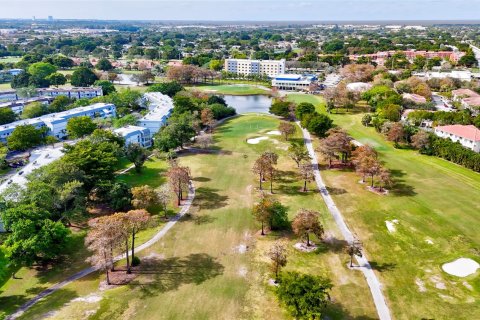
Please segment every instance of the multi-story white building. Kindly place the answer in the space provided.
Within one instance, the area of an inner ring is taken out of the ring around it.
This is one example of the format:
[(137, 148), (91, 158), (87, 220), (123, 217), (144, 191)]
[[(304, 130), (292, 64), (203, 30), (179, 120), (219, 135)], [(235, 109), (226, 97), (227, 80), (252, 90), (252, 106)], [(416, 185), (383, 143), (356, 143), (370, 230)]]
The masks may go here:
[(148, 148), (152, 146), (152, 138), (150, 130), (146, 128), (138, 126), (127, 126), (122, 128), (116, 129), (113, 131), (125, 139), (125, 147), (133, 143), (139, 144), (141, 147)]
[(47, 115), (36, 118), (23, 120), (18, 121), (3, 125), (0, 126), (0, 142), (5, 142), (14, 130), (16, 127), (24, 125), (31, 125), (38, 129), (43, 128), (47, 128), (47, 134), (56, 137), (57, 139), (61, 139), (65, 138), (67, 134), (66, 127), (69, 119), (81, 116), (88, 116), (92, 118), (105, 118), (114, 117), (116, 114), (116, 108), (114, 104), (97, 103), (89, 106), (81, 107), (62, 112)]
[(449, 125), (445, 126), (441, 126), (435, 127), (434, 132), (437, 136), (444, 138), (448, 138), (455, 142), (459, 142), (463, 146), (476, 152), (480, 152), (480, 130), (473, 125)]
[(54, 99), (53, 97), (35, 97), (33, 98), (16, 100), (5, 102), (0, 103), (0, 108), (9, 108), (17, 114), (21, 114), (26, 106), (32, 103), (37, 102), (47, 105), (51, 103)]
[(149, 111), (144, 117), (139, 120), (138, 126), (144, 127), (149, 129), (152, 135), (153, 135), (159, 131), (161, 127), (165, 125), (173, 109), (173, 100), (169, 96), (161, 94), (162, 93), (153, 92), (151, 93), (146, 93), (143, 98), (146, 100), (148, 105)]
[(70, 88), (43, 88), (37, 89), (37, 94), (40, 96), (46, 96), (55, 97), (63, 95), (73, 99), (90, 98), (98, 97), (99, 96), (103, 96), (103, 91), (101, 87), (72, 87)]
[(480, 95), (473, 91), (469, 89), (458, 89), (452, 91), (452, 99), (457, 102), (461, 103), (462, 107), (466, 109), (470, 109), (473, 113), (474, 115), (479, 114), (480, 110)]
[(272, 78), (276, 77), (277, 75), (285, 73), (285, 59), (279, 60), (261, 60), (239, 59), (225, 59), (225, 71), (239, 74), (248, 75), (266, 75)]
[(295, 90), (302, 91), (309, 91), (312, 84), (316, 81), (316, 77), (309, 75), (305, 76), (296, 74), (282, 74), (275, 77), (272, 81), (272, 87), (276, 88), (280, 90), (295, 91)]
[(0, 91), (0, 101), (13, 101), (18, 99), (19, 98), (16, 92), (16, 90), (8, 90), (4, 91)]

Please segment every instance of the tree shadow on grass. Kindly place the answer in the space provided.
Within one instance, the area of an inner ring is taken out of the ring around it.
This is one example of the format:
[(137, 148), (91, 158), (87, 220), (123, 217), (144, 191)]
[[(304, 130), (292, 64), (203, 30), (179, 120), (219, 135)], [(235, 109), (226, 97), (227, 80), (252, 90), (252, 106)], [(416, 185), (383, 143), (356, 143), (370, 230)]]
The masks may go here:
[(404, 179), (400, 179), (406, 175), (404, 171), (394, 169), (396, 170), (390, 170), (391, 175), (393, 182), (393, 186), (390, 191), (390, 193), (396, 196), (414, 196), (417, 194), (413, 186), (405, 184)]
[(275, 181), (279, 183), (290, 183), (295, 182), (299, 180), (299, 178), (298, 174), (294, 171), (279, 171), (281, 170), (277, 171), (277, 176), (275, 180)]
[(201, 187), (196, 190), (195, 204), (201, 209), (216, 209), (221, 208), (227, 205), (228, 196), (221, 195), (217, 192), (220, 190), (207, 187)]
[(396, 268), (396, 264), (394, 263), (380, 263), (375, 261), (371, 261), (369, 262), (372, 269), (380, 272), (391, 271), (395, 269)]
[(320, 247), (319, 245), (320, 252), (324, 252), (329, 251), (336, 253), (339, 253), (344, 251), (346, 246), (349, 244), (346, 240), (338, 239), (332, 236), (327, 238), (325, 238), (322, 242)]
[(155, 296), (159, 293), (174, 290), (185, 284), (194, 284), (198, 285), (208, 280), (223, 274), (224, 266), (218, 262), (216, 258), (204, 253), (199, 253), (190, 255), (183, 257), (174, 257), (163, 260), (154, 258), (148, 259), (142, 259), (141, 269), (135, 272), (146, 275), (152, 275), (154, 281), (149, 281), (145, 279), (137, 279), (130, 283), (129, 286), (140, 286), (143, 297)]
[(211, 215), (202, 215), (190, 214), (186, 214), (182, 219), (182, 221), (193, 221), (196, 225), (200, 225), (207, 224), (211, 223), (216, 220), (216, 217), (212, 217)]
[[(70, 301), (78, 296), (76, 292), (72, 290), (66, 289), (59, 289), (59, 290), (44, 298), (40, 300), (30, 309), (25, 312), (22, 317), (26, 319), (30, 319), (38, 317), (38, 310), (43, 310), (43, 305), (62, 305)], [(14, 312), (23, 305), (28, 302), (31, 298), (21, 295), (16, 295), (14, 296), (0, 297), (0, 306), (2, 306), (2, 310), (8, 313), (12, 313)]]
[(307, 196), (311, 195), (312, 192), (315, 192), (314, 189), (310, 189), (306, 192), (302, 192), (302, 186), (296, 185), (281, 185), (279, 186), (274, 186), (274, 190), (275, 190), (279, 191), (277, 193), (290, 195), (294, 195)]
[(211, 179), (206, 177), (196, 177), (192, 179), (193, 181), (200, 182), (206, 182), (211, 181)]
[(325, 314), (325, 319), (337, 320), (372, 320), (377, 319), (379, 318), (367, 316), (366, 315), (354, 316), (349, 314), (348, 310), (345, 309), (343, 305), (337, 302), (331, 301), (333, 302), (328, 303), (325, 309), (325, 312), (321, 315)]
[(330, 187), (326, 187), (327, 190), (330, 195), (339, 195), (347, 193), (347, 191), (345, 189), (341, 188)]

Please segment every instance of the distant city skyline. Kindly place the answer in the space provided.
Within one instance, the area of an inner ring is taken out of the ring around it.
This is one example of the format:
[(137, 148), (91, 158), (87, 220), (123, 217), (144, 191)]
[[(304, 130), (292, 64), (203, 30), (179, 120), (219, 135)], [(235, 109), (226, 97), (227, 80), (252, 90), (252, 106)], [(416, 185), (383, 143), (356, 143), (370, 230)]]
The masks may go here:
[(127, 0), (9, 0), (0, 0), (0, 18), (5, 19), (21, 18), (26, 19), (34, 17), (41, 19), (47, 19), (49, 15), (59, 19), (91, 19), (114, 20), (191, 20), (214, 21), (351, 21), (422, 20), (479, 20), (480, 0), (308, 0), (302, 1), (280, 0), (175, 0), (141, 0), (137, 1)]

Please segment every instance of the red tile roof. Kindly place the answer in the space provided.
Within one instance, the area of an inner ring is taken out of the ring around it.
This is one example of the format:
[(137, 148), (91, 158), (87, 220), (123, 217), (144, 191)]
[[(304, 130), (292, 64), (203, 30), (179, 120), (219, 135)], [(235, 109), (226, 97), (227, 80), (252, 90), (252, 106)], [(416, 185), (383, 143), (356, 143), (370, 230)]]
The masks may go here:
[(437, 130), (453, 134), (460, 137), (468, 139), (474, 141), (480, 141), (480, 130), (478, 129), (473, 125), (449, 125), (445, 126), (439, 126), (434, 129)]

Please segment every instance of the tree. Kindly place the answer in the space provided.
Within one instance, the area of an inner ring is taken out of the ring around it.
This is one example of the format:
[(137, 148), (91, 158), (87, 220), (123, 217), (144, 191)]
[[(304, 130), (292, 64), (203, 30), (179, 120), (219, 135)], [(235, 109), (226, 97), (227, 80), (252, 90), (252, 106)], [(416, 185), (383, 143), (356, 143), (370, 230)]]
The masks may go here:
[(131, 203), (134, 208), (139, 209), (146, 209), (154, 205), (158, 202), (157, 194), (153, 188), (147, 185), (143, 185), (145, 186), (133, 187), (131, 190), (132, 195), (132, 199)]
[(290, 102), (284, 101), (279, 101), (272, 103), (271, 108), (270, 106), (269, 112), (275, 115), (287, 118), (288, 116), (289, 118), (291, 109), (290, 111), (291, 106)]
[(62, 95), (60, 95), (56, 97), (55, 98), (52, 102), (47, 108), (49, 113), (61, 112), (66, 110), (67, 105), (68, 105), (73, 102), (68, 98), (69, 97)]
[(302, 126), (312, 133), (320, 137), (324, 137), (326, 133), (333, 126), (333, 122), (327, 115), (315, 113), (310, 115), (305, 116), (302, 121)]
[(14, 111), (13, 112), (11, 108), (0, 108), (0, 125), (7, 124), (15, 121), (16, 117), (16, 115)]
[(86, 87), (90, 86), (95, 83), (98, 79), (96, 75), (93, 71), (88, 68), (84, 67), (79, 67), (79, 68), (75, 70), (72, 74), (71, 79), (71, 83), (73, 86), (80, 87)]
[(177, 165), (171, 166), (167, 172), (167, 176), (169, 184), (171, 188), (177, 196), (177, 205), (180, 205), (180, 203), (183, 198), (183, 190), (189, 186), (190, 180), (190, 171), (188, 167), (183, 167)]
[(147, 89), (147, 92), (159, 92), (168, 96), (173, 97), (179, 92), (184, 90), (183, 86), (177, 82), (173, 81), (174, 82), (166, 82), (155, 84), (154, 84)]
[(299, 167), (300, 177), (301, 175), (302, 180), (304, 180), (303, 192), (307, 192), (307, 182), (310, 182), (314, 180), (314, 172), (311, 164), (309, 163), (302, 163)]
[(82, 189), (83, 183), (77, 180), (73, 180), (67, 182), (63, 184), (60, 190), (58, 190), (58, 204), (63, 208), (63, 212), (62, 216), (60, 220), (67, 220), (68, 225), (71, 226), (71, 220), (67, 212), (69, 202), (79, 195)]
[(104, 71), (108, 71), (113, 69), (113, 67), (111, 63), (108, 59), (104, 58), (100, 58), (102, 59), (99, 59), (95, 67), (96, 67), (96, 69)]
[(271, 219), (272, 213), (270, 209), (272, 205), (271, 199), (267, 197), (263, 196), (262, 197), (259, 202), (254, 205), (252, 212), (253, 215), (256, 220), (261, 223), (261, 235), (265, 235), (264, 228), (265, 224), (267, 224)]
[(280, 270), (287, 264), (287, 252), (285, 244), (279, 241), (276, 241), (269, 250), (268, 253), (269, 258), (272, 260), (272, 266), (271, 264), (272, 269), (275, 274), (275, 283), (276, 281), (277, 283)]
[(265, 159), (266, 167), (265, 175), (264, 176), (269, 179), (270, 183), (270, 190), (272, 194), (273, 192), (273, 181), (275, 177), (276, 173), (276, 170), (275, 165), (277, 165), (278, 158), (278, 154), (277, 154), (273, 152), (265, 152), (260, 156)]
[(207, 108), (206, 108), (201, 111), (201, 118), (202, 124), (206, 126), (208, 129), (208, 131), (212, 132), (214, 127), (215, 123), (214, 115), (211, 109)]
[(31, 76), (32, 78), (37, 79), (44, 79), (46, 78), (57, 71), (57, 68), (53, 65), (49, 63), (41, 62), (36, 62), (38, 63), (34, 63), (28, 67), (28, 72)]
[(63, 69), (68, 69), (73, 67), (74, 63), (75, 62), (71, 59), (65, 56), (61, 55), (58, 55), (53, 58), (53, 64), (57, 67)]
[(324, 233), (324, 229), (319, 220), (319, 213), (315, 211), (306, 209), (300, 209), (295, 217), (293, 221), (292, 227), (294, 232), (297, 236), (305, 237), (307, 242), (307, 246), (310, 246), (310, 234), (312, 233), (317, 236), (317, 238), (321, 240)]
[(16, 127), (11, 134), (7, 139), (7, 145), (10, 150), (26, 150), (33, 147), (41, 144), (44, 140), (44, 134), (43, 130), (37, 129), (31, 125), (22, 125)]
[(295, 112), (295, 117), (301, 121), (306, 114), (311, 114), (315, 112), (315, 107), (313, 104), (304, 102), (305, 103), (301, 103), (296, 107)]
[(14, 89), (22, 88), (31, 86), (30, 85), (30, 81), (31, 75), (27, 72), (22, 72), (13, 77), (11, 83), (11, 87)]
[(160, 187), (160, 188), (156, 190), (157, 194), (158, 203), (160, 204), (164, 213), (164, 217), (167, 218), (167, 212), (168, 214), (167, 208), (168, 204), (171, 200), (171, 190), (169, 184), (165, 184)]
[(94, 132), (97, 126), (89, 116), (81, 116), (79, 117), (75, 117), (68, 120), (66, 127), (67, 133), (69, 137), (74, 139), (83, 137)]
[(45, 105), (39, 102), (34, 102), (25, 106), (21, 115), (22, 120), (23, 119), (27, 119), (39, 117), (48, 113), (48, 107)]
[(308, 275), (295, 272), (287, 272), (282, 274), (279, 280), (279, 285), (277, 292), (279, 299), (286, 307), (292, 316), (297, 319), (322, 319), (322, 314), (327, 304), (330, 299), (329, 292), (333, 287), (329, 279), (318, 276)]
[(215, 60), (211, 60), (209, 64), (209, 67), (211, 70), (218, 71), (222, 70), (223, 66), (224, 65), (222, 60), (217, 60), (213, 59)]
[(300, 163), (303, 161), (306, 161), (310, 159), (309, 153), (303, 144), (292, 143), (289, 147), (288, 150), (288, 154), (291, 159), (297, 164), (297, 167), (300, 167)]
[(113, 209), (117, 211), (122, 210), (129, 210), (131, 206), (132, 198), (132, 194), (130, 186), (126, 183), (122, 181), (116, 181), (111, 187), (108, 197), (110, 200), (110, 205)]
[(108, 270), (110, 269), (114, 270), (114, 250), (122, 244), (124, 235), (123, 230), (124, 230), (122, 221), (118, 215), (112, 215), (110, 216), (105, 216), (90, 220), (89, 223), (90, 229), (85, 240), (86, 245), (90, 251), (93, 251), (93, 255), (87, 260), (92, 263), (92, 265), (101, 269), (105, 270), (108, 284), (110, 285), (110, 282)]
[(281, 122), (279, 126), (279, 130), (282, 134), (284, 137), (286, 141), (288, 141), (288, 137), (296, 132), (296, 128), (294, 124), (286, 122)]
[(380, 191), (384, 191), (383, 190), (384, 187), (388, 187), (393, 185), (393, 181), (391, 177), (391, 174), (389, 170), (383, 167), (380, 167), (378, 175), (379, 175), (380, 187)]
[[(131, 235), (131, 260), (134, 265), (135, 257), (135, 239), (136, 233), (147, 226), (150, 221), (150, 215), (144, 208), (139, 210), (131, 210), (126, 213), (122, 213), (124, 223), (127, 229)], [(131, 268), (127, 268), (127, 273), (131, 273)]]
[(143, 165), (148, 158), (149, 154), (146, 149), (145, 149), (139, 145), (141, 144), (135, 143), (130, 143), (126, 148), (125, 152), (125, 156), (130, 162), (134, 163), (135, 169), (138, 173), (140, 173), (142, 169)]
[(170, 118), (167, 125), (161, 128), (161, 130), (156, 134), (155, 139), (155, 146), (162, 151), (168, 151), (175, 148), (179, 147), (183, 148), (184, 144), (191, 141), (191, 139), (195, 136), (196, 132), (194, 128), (195, 116), (191, 114), (187, 113), (182, 113), (184, 114), (175, 115)]
[(115, 87), (111, 81), (105, 80), (96, 80), (93, 85), (96, 86), (101, 87), (104, 95), (108, 95), (116, 91)]
[(360, 241), (355, 239), (351, 242), (349, 242), (345, 248), (346, 253), (350, 256), (350, 267), (353, 267), (353, 257), (356, 256), (362, 257), (362, 245)]
[(370, 126), (372, 120), (372, 116), (369, 114), (365, 114), (362, 118), (361, 123), (362, 121), (362, 125), (366, 127)]
[(51, 86), (52, 85), (53, 85), (57, 87), (61, 85), (64, 85), (67, 81), (66, 77), (61, 73), (55, 72), (46, 77), (46, 81), (47, 79)]
[(404, 138), (405, 133), (403, 125), (399, 122), (393, 124), (388, 132), (387, 136), (388, 140), (393, 141), (396, 147), (398, 147), (399, 142), (401, 142)]
[(70, 231), (60, 222), (51, 220), (51, 213), (34, 205), (28, 204), (20, 204), (2, 211), (1, 214), (1, 219), (8, 234), (4, 244), (9, 254), (9, 260), (18, 266), (25, 265), (29, 266), (38, 261), (47, 261), (57, 257), (64, 252), (65, 247)]
[(202, 147), (200, 148), (206, 149), (210, 147), (213, 143), (213, 139), (211, 134), (200, 134), (196, 139), (197, 143)]
[(255, 162), (253, 167), (252, 170), (254, 173), (259, 175), (259, 189), (263, 191), (262, 183), (268, 170), (269, 170), (270, 163), (269, 163), (265, 157), (260, 156)]
[(413, 135), (411, 139), (412, 141), (412, 146), (417, 149), (421, 151), (423, 151), (429, 148), (430, 141), (429, 134), (423, 130), (419, 130), (416, 134)]

